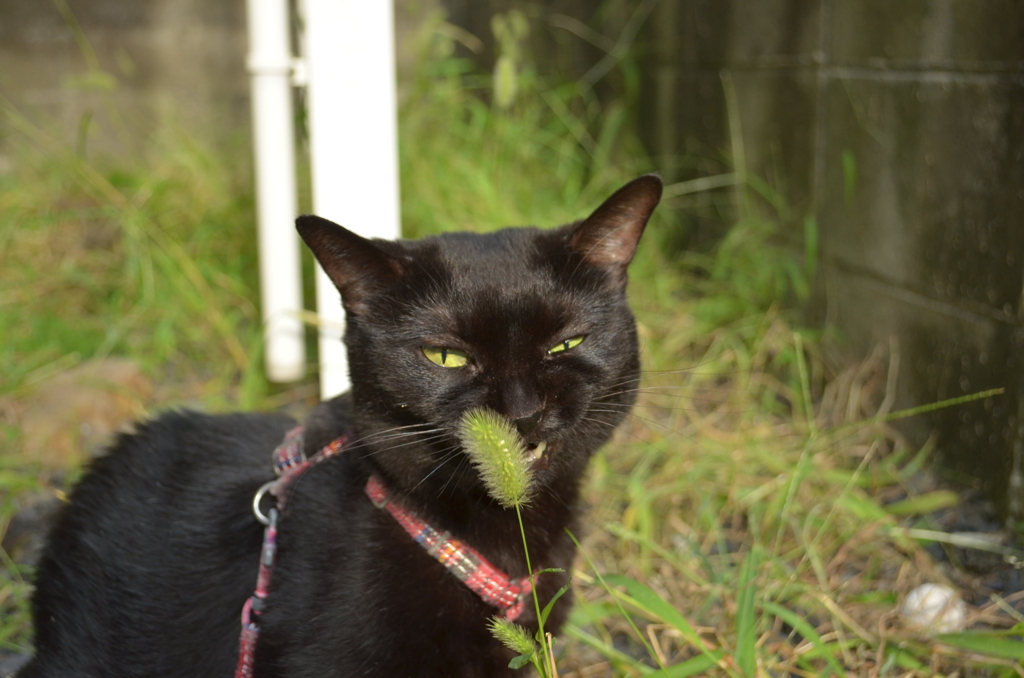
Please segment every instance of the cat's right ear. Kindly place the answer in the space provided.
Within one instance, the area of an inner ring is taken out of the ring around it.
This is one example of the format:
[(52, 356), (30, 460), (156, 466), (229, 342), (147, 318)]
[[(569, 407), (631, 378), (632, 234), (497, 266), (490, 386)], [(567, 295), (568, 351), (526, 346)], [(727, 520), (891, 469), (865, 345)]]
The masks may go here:
[(613, 194), (586, 219), (578, 224), (571, 233), (569, 245), (587, 261), (593, 265), (608, 270), (619, 285), (624, 286), (626, 282), (626, 270), (635, 253), (640, 238), (653, 211), (660, 201), (663, 185), (659, 175), (648, 174), (631, 181)]
[(399, 260), (388, 254), (371, 241), (356, 234), (326, 219), (311, 214), (297, 217), (296, 224), (297, 230), (327, 274), (341, 294), (343, 305), (347, 311), (358, 314), (365, 310), (365, 301), (370, 295), (398, 279), (403, 274), (403, 268)]

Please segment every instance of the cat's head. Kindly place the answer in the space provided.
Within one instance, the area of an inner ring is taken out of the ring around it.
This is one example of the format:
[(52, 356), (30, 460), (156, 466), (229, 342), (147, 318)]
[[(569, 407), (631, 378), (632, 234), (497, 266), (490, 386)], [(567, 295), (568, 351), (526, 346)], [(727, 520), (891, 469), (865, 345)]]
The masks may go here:
[(345, 341), (348, 349), (355, 422), (361, 436), (375, 436), (373, 459), (393, 481), (408, 488), (424, 482), (470, 490), (479, 482), (457, 446), (457, 429), (464, 411), (483, 406), (512, 419), (536, 456), (537, 481), (579, 477), (591, 453), (606, 441), (631, 406), (639, 368), (635, 323), (625, 299), (626, 273), (646, 224), (661, 195), (662, 181), (648, 174), (622, 187), (585, 220), (553, 229), (511, 228), (487, 234), (449, 233), (414, 241), (367, 240), (320, 217), (300, 216), (298, 230), (340, 292), (347, 315)]

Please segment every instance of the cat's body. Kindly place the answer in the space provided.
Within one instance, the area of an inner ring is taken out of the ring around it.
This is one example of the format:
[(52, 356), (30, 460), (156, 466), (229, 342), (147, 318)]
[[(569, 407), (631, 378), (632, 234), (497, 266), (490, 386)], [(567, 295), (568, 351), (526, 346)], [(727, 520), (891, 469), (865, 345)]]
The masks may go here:
[[(535, 469), (533, 496), (523, 515), (533, 568), (570, 569), (575, 550), (565, 528), (575, 529), (579, 482), (590, 457), (627, 413), (639, 370), (635, 327), (624, 297), (625, 271), (662, 187), (658, 178), (647, 175), (620, 190), (585, 221), (549, 231), (513, 228), (486, 235), (452, 234), (405, 243), (370, 242), (315, 217), (300, 218), (300, 231), (341, 292), (348, 315), (347, 337), (353, 394), (321, 404), (304, 424), (307, 456), (343, 433), (352, 441), (344, 453), (314, 466), (294, 482), (279, 525), (277, 562), (255, 655), (255, 676), (505, 676), (513, 653), (490, 636), (487, 621), (498, 613), (411, 539), (390, 514), (373, 505), (363, 491), (368, 475), (377, 473), (411, 511), (471, 546), (513, 579), (528, 575), (516, 514), (493, 501), (457, 443), (458, 421), (467, 409), (486, 406), (513, 420), (529, 444), (547, 446)], [(280, 415), (207, 415), (176, 413), (162, 416), (119, 440), (110, 455), (97, 461), (71, 495), (39, 567), (35, 607), (37, 657), (20, 675), (24, 678), (59, 676), (229, 676), (236, 667), (240, 613), (255, 584), (263, 530), (250, 510), (255, 491), (272, 477), (270, 454), (294, 423)], [(536, 579), (541, 606), (566, 582), (567, 574), (546, 572)], [(555, 605), (547, 626), (555, 631), (568, 613), (569, 595)], [(536, 630), (536, 616), (530, 599), (517, 622)]]

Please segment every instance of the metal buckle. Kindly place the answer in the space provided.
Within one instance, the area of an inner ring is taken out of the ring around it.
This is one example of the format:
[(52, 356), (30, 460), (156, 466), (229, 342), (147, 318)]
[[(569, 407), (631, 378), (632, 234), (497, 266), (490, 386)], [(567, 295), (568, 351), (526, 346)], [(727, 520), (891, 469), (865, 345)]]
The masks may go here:
[(392, 494), (389, 492), (385, 492), (383, 497), (380, 501), (376, 500), (371, 497), (371, 502), (376, 508), (381, 509), (385, 508), (390, 502), (392, 498)]
[(277, 481), (275, 479), (264, 484), (257, 490), (252, 503), (252, 507), (254, 515), (259, 522), (264, 525), (270, 525), (271, 520), (267, 515), (262, 513), (260, 509), (260, 503), (264, 495), (274, 486)]

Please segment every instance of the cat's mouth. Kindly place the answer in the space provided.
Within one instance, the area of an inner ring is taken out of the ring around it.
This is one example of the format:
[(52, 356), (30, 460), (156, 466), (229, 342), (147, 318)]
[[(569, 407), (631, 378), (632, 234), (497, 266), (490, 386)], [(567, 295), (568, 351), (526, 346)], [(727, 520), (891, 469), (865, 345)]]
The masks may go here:
[(548, 449), (548, 445), (546, 441), (541, 441), (536, 443), (531, 443), (527, 445), (525, 453), (527, 457), (532, 463), (532, 470), (536, 471), (546, 469), (549, 463), (549, 457), (545, 454)]

